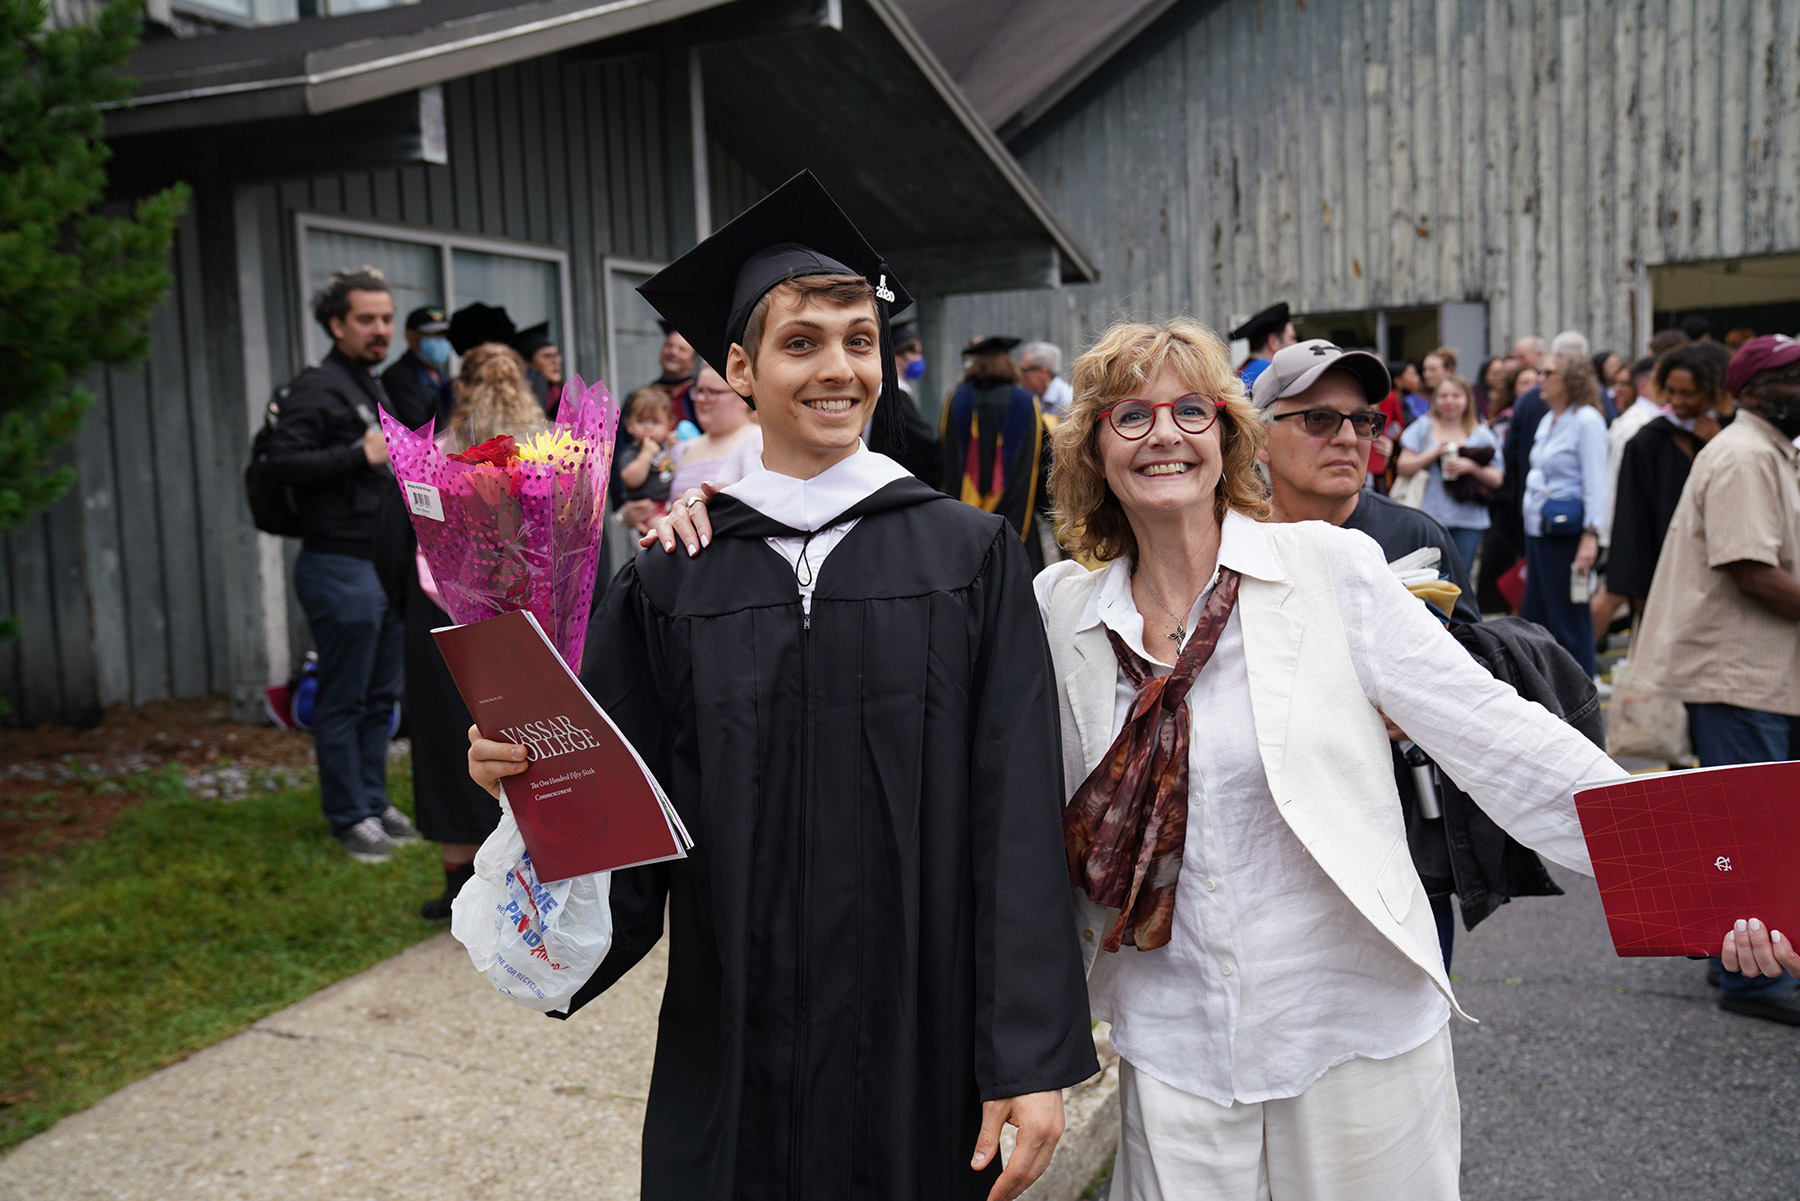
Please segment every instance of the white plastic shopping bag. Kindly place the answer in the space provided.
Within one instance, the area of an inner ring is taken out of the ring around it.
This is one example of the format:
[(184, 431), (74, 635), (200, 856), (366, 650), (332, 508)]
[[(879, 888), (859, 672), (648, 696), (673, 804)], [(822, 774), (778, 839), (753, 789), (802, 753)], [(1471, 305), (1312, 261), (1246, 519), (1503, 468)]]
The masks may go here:
[(539, 882), (511, 810), (503, 800), (501, 822), (475, 855), (473, 876), (453, 901), (451, 931), (465, 947), (476, 969), (485, 973), (497, 992), (538, 1012), (565, 1012), (572, 997), (591, 977), (611, 946), (610, 872), (602, 872), (547, 884)]

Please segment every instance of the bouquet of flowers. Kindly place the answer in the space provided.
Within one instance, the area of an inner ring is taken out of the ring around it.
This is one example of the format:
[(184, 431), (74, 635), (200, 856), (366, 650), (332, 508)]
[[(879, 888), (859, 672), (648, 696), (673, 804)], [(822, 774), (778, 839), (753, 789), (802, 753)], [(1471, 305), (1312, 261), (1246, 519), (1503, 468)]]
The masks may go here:
[(563, 386), (556, 423), (521, 439), (503, 435), (452, 454), (439, 444), (431, 422), (413, 432), (384, 412), (380, 414), (391, 466), (404, 496), (420, 548), (447, 613), (460, 625), (514, 610), (530, 609), (570, 669), (578, 671), (590, 609), (619, 409), (603, 383), (588, 385), (575, 375)]

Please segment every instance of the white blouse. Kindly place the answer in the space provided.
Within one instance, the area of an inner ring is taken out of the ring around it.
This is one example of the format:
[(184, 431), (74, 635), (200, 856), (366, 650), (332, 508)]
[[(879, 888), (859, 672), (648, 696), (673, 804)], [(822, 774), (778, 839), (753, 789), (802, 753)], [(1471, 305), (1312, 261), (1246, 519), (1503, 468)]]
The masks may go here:
[[(1161, 949), (1100, 952), (1089, 979), (1094, 1016), (1112, 1022), (1111, 1042), (1135, 1068), (1186, 1092), (1224, 1105), (1297, 1096), (1330, 1068), (1351, 1058), (1391, 1058), (1422, 1045), (1449, 1020), (1450, 1006), (1428, 978), (1356, 911), (1288, 827), (1270, 790), (1258, 748), (1240, 617), (1234, 609), (1212, 657), (1189, 691), (1189, 817), (1170, 942)], [(1131, 596), (1129, 560), (1108, 566), (1078, 629), (1104, 623), (1161, 675), (1170, 671), (1143, 652), (1143, 620)], [(1242, 571), (1261, 546), (1248, 519), (1232, 512), (1223, 524), (1219, 562)], [(1118, 671), (1112, 734), (1121, 730), (1136, 691), (1127, 674)], [(1358, 666), (1370, 658), (1361, 636), (1382, 628), (1346, 621)], [(1036, 581), (1040, 607), (1047, 613), (1054, 568)], [(1361, 557), (1334, 557), (1334, 571), (1364, 567)], [(1213, 587), (1210, 582), (1185, 623), (1191, 631)], [(1457, 644), (1442, 638), (1450, 653), (1468, 658)]]

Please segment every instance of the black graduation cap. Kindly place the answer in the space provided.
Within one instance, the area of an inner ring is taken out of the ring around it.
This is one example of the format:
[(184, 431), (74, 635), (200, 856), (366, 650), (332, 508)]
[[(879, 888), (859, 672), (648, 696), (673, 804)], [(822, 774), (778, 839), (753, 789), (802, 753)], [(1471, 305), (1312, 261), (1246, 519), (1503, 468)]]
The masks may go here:
[(863, 277), (874, 287), (881, 334), (883, 385), (875, 420), (875, 447), (892, 454), (903, 436), (889, 315), (911, 304), (912, 299), (890, 272), (886, 264), (810, 171), (803, 170), (637, 288), (666, 321), (664, 328), (681, 332), (704, 360), (723, 373), (731, 344), (741, 343), (751, 311), (768, 292), (789, 279), (820, 274)]
[(557, 342), (549, 335), (549, 323), (547, 321), (518, 332), (511, 340), (509, 345), (528, 361), (534, 353), (547, 346), (555, 346)]
[(1255, 314), (1228, 335), (1233, 339), (1248, 339), (1254, 347), (1271, 334), (1278, 333), (1291, 321), (1290, 307), (1286, 302), (1280, 302)]
[(461, 356), (478, 345), (488, 342), (510, 343), (517, 332), (517, 327), (504, 308), (475, 302), (454, 313), (450, 320), (448, 336), (456, 353)]
[(1022, 342), (1019, 338), (996, 336), (981, 336), (970, 339), (964, 346), (962, 351), (965, 356), (1010, 352)]

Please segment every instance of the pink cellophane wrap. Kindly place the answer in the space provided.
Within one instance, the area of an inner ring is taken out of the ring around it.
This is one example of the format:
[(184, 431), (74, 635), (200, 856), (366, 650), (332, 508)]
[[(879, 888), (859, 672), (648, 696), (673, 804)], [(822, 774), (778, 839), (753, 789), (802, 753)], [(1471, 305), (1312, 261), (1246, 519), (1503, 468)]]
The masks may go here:
[(538, 435), (518, 438), (522, 450), (536, 441), (553, 449), (541, 462), (524, 457), (504, 467), (456, 462), (437, 443), (432, 421), (413, 432), (384, 411), (380, 415), (392, 469), (405, 497), (408, 482), (436, 487), (445, 520), (437, 521), (408, 503), (413, 528), (445, 609), (453, 620), (462, 625), (518, 609), (530, 609), (570, 668), (578, 671), (592, 600), (619, 409), (603, 382), (588, 385), (573, 375), (563, 388), (555, 424)]

